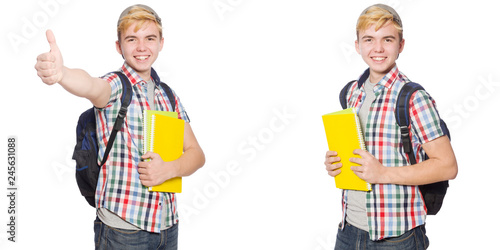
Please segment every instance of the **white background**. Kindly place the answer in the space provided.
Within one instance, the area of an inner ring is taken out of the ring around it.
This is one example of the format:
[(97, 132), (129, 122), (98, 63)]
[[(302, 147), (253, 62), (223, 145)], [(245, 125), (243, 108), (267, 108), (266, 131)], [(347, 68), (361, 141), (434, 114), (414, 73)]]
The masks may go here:
[[(323, 158), (327, 147), (321, 118), (323, 114), (339, 110), (338, 93), (345, 83), (358, 77), (367, 66), (354, 50), (355, 23), (361, 11), (375, 1), (298, 0), (294, 1), (207, 0), (203, 1), (143, 1), (159, 12), (164, 24), (165, 46), (154, 66), (162, 78), (178, 93), (192, 120), (192, 126), (207, 158), (205, 166), (192, 176), (184, 179), (184, 192), (178, 196), (181, 216), (179, 239), (180, 249), (333, 249), (337, 227), (341, 217), (341, 191), (334, 188), (334, 180), (324, 171)], [(10, 1), (2, 6), (0, 41), (1, 45), (1, 154), (0, 187), (5, 190), (0, 197), (0, 249), (30, 249), (42, 247), (53, 249), (92, 249), (95, 212), (79, 194), (74, 177), (74, 163), (70, 158), (75, 141), (75, 127), (79, 114), (92, 105), (88, 101), (68, 94), (59, 86), (47, 86), (40, 81), (33, 67), (37, 55), (50, 49), (45, 37), (45, 29), (53, 29), (66, 66), (84, 69), (95, 77), (120, 68), (123, 59), (115, 52), (116, 22), (121, 11), (137, 1), (76, 1), (33, 0), (29, 1)], [(427, 219), (427, 229), (432, 249), (486, 249), (495, 238), (500, 219), (498, 215), (498, 165), (496, 145), (500, 138), (498, 111), (492, 111), (500, 96), (498, 13), (496, 2), (483, 0), (469, 1), (392, 0), (382, 2), (393, 6), (403, 19), (406, 45), (397, 65), (411, 80), (421, 83), (437, 101), (438, 108), (451, 129), (453, 146), (459, 163), (459, 176), (452, 181), (441, 212)], [(17, 243), (7, 241), (8, 206), (6, 161), (8, 136), (18, 136), (17, 199)]]

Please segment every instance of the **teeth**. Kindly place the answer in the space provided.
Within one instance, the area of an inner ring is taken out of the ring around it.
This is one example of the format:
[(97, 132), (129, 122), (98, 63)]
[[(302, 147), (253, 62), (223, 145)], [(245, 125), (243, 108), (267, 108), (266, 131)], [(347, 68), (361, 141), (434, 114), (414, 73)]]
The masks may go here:
[(144, 60), (148, 58), (148, 56), (137, 56), (136, 59), (140, 60)]
[(381, 61), (385, 59), (384, 57), (373, 57), (373, 60), (377, 61)]

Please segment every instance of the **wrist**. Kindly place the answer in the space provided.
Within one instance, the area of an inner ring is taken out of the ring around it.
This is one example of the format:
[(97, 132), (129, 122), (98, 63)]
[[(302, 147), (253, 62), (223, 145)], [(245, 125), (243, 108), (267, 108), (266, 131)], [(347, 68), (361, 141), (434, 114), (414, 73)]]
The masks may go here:
[(381, 175), (380, 176), (380, 184), (391, 184), (395, 183), (394, 180), (394, 171), (392, 171), (396, 169), (397, 168), (394, 168), (383, 166), (383, 170)]
[(177, 177), (181, 177), (182, 176), (181, 171), (181, 165), (179, 161), (177, 160), (173, 160), (175, 161), (165, 162), (166, 168), (170, 170), (171, 171), (167, 171), (170, 173), (169, 179)]

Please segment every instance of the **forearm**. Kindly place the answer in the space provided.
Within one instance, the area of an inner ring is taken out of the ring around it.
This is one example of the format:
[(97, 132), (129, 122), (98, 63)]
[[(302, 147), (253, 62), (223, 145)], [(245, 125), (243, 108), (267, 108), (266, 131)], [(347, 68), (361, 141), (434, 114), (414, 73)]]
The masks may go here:
[(385, 181), (382, 182), (401, 185), (423, 185), (436, 182), (454, 179), (457, 174), (457, 166), (456, 161), (451, 160), (445, 161), (437, 159), (429, 159), (418, 164), (401, 167), (386, 167)]
[(178, 159), (174, 161), (175, 177), (180, 176), (189, 176), (195, 172), (204, 165), (205, 161), (205, 156), (199, 144), (189, 123), (185, 123), (184, 136), (184, 152), (182, 156)]
[(93, 77), (89, 75), (86, 71), (79, 69), (71, 69), (63, 66), (63, 76), (59, 84), (66, 90), (70, 93), (77, 96), (85, 98), (92, 102), (96, 107), (103, 107), (109, 100), (111, 89), (109, 84), (105, 80), (98, 78)]
[(427, 152), (429, 159), (414, 165), (399, 167), (392, 167), (386, 168), (386, 182), (401, 185), (422, 185), (441, 181), (454, 179), (458, 172), (457, 162), (452, 148), (448, 138), (444, 136), (423, 145), (424, 151)]
[(176, 177), (182, 177), (191, 175), (204, 165), (205, 161), (205, 157), (203, 152), (200, 147), (193, 147), (184, 152), (184, 153), (180, 158), (175, 161), (175, 165), (176, 173), (175, 172)]

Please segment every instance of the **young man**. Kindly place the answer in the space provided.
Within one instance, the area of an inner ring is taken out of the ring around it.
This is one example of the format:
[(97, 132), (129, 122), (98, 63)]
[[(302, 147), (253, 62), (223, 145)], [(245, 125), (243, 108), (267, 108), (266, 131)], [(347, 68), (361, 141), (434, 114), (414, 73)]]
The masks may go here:
[[(425, 232), (426, 207), (417, 186), (456, 178), (458, 169), (457, 164), (449, 139), (440, 128), (439, 118), (434, 101), (425, 91), (418, 91), (412, 98), (410, 106), (411, 120), (411, 135), (414, 141), (413, 150), (419, 163), (410, 166), (408, 156), (403, 152), (400, 140), (400, 132), (394, 116), (395, 101), (400, 90), (409, 80), (397, 67), (396, 62), (405, 45), (401, 19), (394, 9), (386, 5), (378, 4), (369, 7), (362, 12), (357, 24), (357, 39), (354, 46), (369, 67), (358, 80), (350, 86), (346, 96), (348, 105), (357, 109), (363, 129), (367, 151), (357, 149), (353, 152), (362, 158), (351, 158), (350, 161), (362, 165), (350, 168), (362, 179), (373, 184), (371, 192), (344, 190), (342, 199), (343, 207), (343, 217), (338, 231), (335, 249), (356, 249), (359, 245), (366, 249), (426, 249), (429, 242)], [(342, 156), (333, 151), (327, 151), (325, 159), (325, 165), (329, 175), (335, 176), (341, 173), (339, 160)], [(422, 160), (425, 153), (429, 156), (428, 160)]]
[[(204, 154), (190, 126), (188, 117), (178, 97), (174, 92), (175, 100), (169, 100), (166, 93), (159, 85), (159, 78), (152, 66), (162, 49), (164, 43), (161, 20), (153, 9), (144, 5), (135, 5), (124, 10), (118, 22), (118, 40), (116, 44), (117, 52), (126, 60), (120, 70), (129, 78), (133, 89), (132, 100), (121, 132), (118, 133), (106, 164), (101, 168), (96, 194), (97, 217), (94, 228), (97, 249), (177, 249), (177, 230), (178, 220), (175, 193), (167, 193), (149, 192), (147, 187), (159, 184), (174, 177), (190, 175), (203, 166), (205, 161)], [(41, 80), (48, 85), (58, 83), (71, 94), (89, 99), (96, 108), (97, 132), (101, 162), (117, 113), (121, 104), (122, 85), (118, 76), (114, 73), (110, 73), (100, 78), (92, 77), (81, 69), (70, 69), (64, 66), (62, 55), (56, 43), (53, 33), (49, 30), (46, 35), (50, 48), (50, 52), (39, 55), (35, 67)], [(151, 152), (142, 152), (142, 114), (145, 109), (176, 111), (181, 119), (185, 119), (184, 153), (179, 159), (169, 162), (164, 162), (159, 155)], [(142, 161), (149, 158), (152, 161)], [(175, 110), (171, 110), (171, 103)]]

